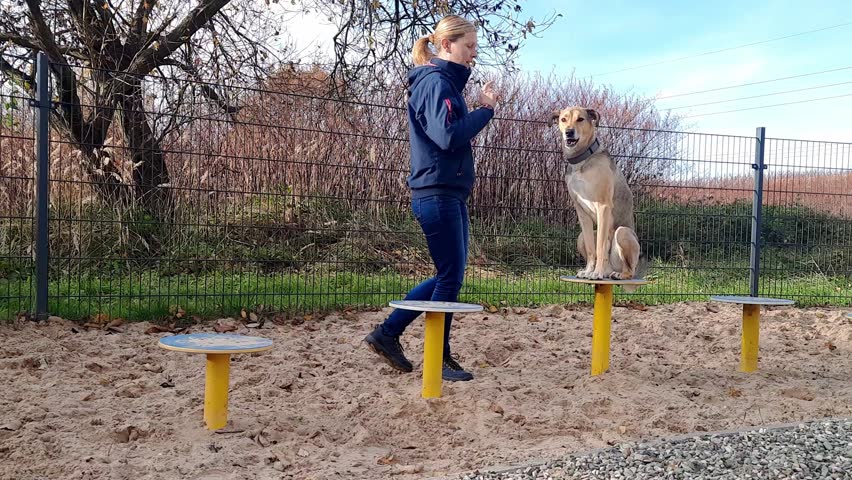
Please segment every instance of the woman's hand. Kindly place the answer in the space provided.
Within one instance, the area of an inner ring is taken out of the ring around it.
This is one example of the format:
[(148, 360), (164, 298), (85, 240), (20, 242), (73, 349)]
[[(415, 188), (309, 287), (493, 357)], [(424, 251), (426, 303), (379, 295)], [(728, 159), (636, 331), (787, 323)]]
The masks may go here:
[(478, 102), (489, 107), (490, 108), (494, 109), (500, 99), (500, 95), (495, 91), (492, 85), (494, 81), (487, 81), (482, 89), (480, 93)]

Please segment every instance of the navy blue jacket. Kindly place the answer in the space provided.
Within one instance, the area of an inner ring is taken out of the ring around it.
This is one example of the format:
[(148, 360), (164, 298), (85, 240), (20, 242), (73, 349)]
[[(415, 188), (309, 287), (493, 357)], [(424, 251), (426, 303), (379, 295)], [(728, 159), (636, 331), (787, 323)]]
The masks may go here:
[(451, 194), (463, 200), (468, 198), (474, 183), (475, 173), (471, 141), (485, 126), (493, 116), (493, 110), (485, 107), (469, 112), (462, 93), (472, 71), (466, 66), (434, 57), (430, 64), (415, 67), (409, 71), (408, 104), (409, 130), (411, 153), (411, 173), (407, 180), (413, 198), (436, 194)]

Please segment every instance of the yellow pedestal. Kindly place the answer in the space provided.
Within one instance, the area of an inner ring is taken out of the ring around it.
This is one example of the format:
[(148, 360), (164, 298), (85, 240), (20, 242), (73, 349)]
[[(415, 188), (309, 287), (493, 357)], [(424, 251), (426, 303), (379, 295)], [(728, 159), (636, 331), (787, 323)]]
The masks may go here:
[(395, 300), (388, 303), (391, 307), (412, 311), (425, 312), (424, 335), (424, 354), (422, 383), (422, 398), (440, 398), (442, 394), (442, 374), (445, 320), (448, 313), (471, 313), (483, 311), (482, 305), (443, 301), (421, 300)]
[(591, 358), (591, 375), (596, 376), (606, 372), (609, 368), (610, 360), (610, 346), (612, 315), (613, 293), (613, 287), (617, 285), (634, 287), (650, 283), (643, 279), (620, 280), (616, 279), (593, 279), (579, 278), (572, 276), (561, 276), (560, 280), (567, 282), (594, 285), (594, 301), (593, 326)]
[(758, 366), (759, 340), (759, 331), (760, 305), (748, 304), (743, 304), (743, 311), (742, 336), (740, 371), (745, 372), (752, 372), (757, 370)]
[(204, 333), (195, 333), (169, 336), (161, 338), (157, 344), (164, 349), (188, 353), (202, 353), (206, 355), (205, 393), (204, 398), (204, 412), (203, 417), (208, 430), (216, 430), (226, 426), (228, 419), (228, 405), (230, 360), (231, 354), (262, 352), (272, 348), (272, 340), (264, 338), (232, 334)]
[(444, 338), (445, 318), (446, 314), (442, 312), (425, 312), (424, 352), (422, 398), (437, 398), (441, 396), (442, 390), (442, 373)]
[(228, 401), (230, 358), (230, 354), (208, 354), (206, 365), (205, 397), (204, 404), (204, 419), (208, 429), (213, 430), (222, 428), (227, 424), (228, 416)]
[(591, 359), (591, 375), (595, 376), (603, 373), (607, 371), (609, 367), (610, 347), (612, 301), (613, 297), (612, 290), (612, 285), (606, 284), (595, 284), (595, 291), (592, 344)]
[(758, 368), (760, 306), (791, 306), (796, 303), (792, 300), (753, 296), (715, 295), (710, 297), (710, 301), (741, 304), (743, 309), (742, 319), (741, 357), (739, 370), (743, 372), (755, 372)]

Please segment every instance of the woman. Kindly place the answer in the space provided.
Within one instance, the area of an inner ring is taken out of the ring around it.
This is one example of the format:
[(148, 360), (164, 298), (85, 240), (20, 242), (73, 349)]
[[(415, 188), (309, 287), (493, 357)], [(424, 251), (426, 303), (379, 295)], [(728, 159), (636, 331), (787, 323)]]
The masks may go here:
[[(474, 183), (474, 164), (471, 141), (493, 117), (498, 97), (489, 82), (485, 84), (479, 97), (480, 108), (469, 112), (462, 93), (469, 78), (477, 51), (477, 36), (475, 27), (462, 17), (451, 15), (440, 20), (433, 34), (419, 39), (412, 48), (415, 66), (409, 73), (408, 108), (411, 154), (411, 172), (408, 179), (412, 200), (412, 210), (426, 237), (429, 251), (437, 271), (435, 276), (419, 284), (407, 294), (406, 300), (457, 301), (463, 280), (468, 250), (468, 213), (466, 203)], [(397, 370), (411, 373), (413, 365), (404, 355), (399, 338), (407, 327), (419, 316), (420, 312), (397, 309), (365, 339), (370, 348)], [(442, 379), (450, 381), (466, 381), (474, 378), (452, 358), (449, 342), (452, 313), (446, 315)], [(437, 55), (431, 54), (430, 43), (437, 49)]]

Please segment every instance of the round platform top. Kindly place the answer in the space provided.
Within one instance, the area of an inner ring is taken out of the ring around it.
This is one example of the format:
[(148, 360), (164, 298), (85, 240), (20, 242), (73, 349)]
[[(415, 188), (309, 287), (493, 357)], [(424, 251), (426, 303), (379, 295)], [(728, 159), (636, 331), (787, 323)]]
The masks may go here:
[(400, 309), (427, 312), (464, 313), (478, 312), (484, 310), (481, 305), (465, 303), (440, 301), (401, 300), (395, 300), (388, 303), (392, 307)]
[(575, 283), (592, 284), (615, 285), (644, 285), (650, 283), (649, 281), (642, 279), (630, 279), (626, 280), (614, 279), (591, 279), (579, 278), (575, 276), (560, 276), (560, 280), (563, 281)]
[(164, 337), (160, 339), (159, 346), (166, 349), (189, 353), (212, 353), (216, 354), (233, 353), (248, 353), (264, 351), (271, 349), (273, 342), (267, 338), (230, 334), (208, 333), (198, 333), (196, 334), (183, 334)]
[(848, 313), (846, 316), (846, 318), (852, 319), (852, 313)]
[(794, 305), (796, 301), (785, 299), (770, 298), (762, 297), (740, 296), (711, 296), (709, 300), (720, 302), (742, 304), (773, 306), (785, 306)]

